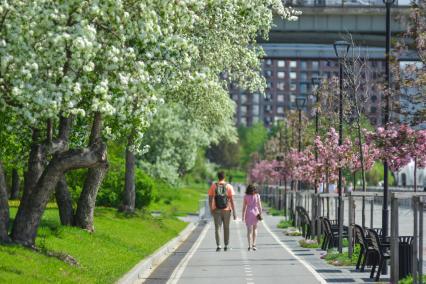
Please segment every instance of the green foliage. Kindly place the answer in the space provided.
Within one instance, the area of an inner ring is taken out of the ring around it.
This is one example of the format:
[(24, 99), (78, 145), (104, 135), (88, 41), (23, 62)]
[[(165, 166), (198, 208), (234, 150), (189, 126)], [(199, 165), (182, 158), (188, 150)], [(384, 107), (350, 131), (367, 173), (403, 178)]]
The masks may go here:
[[(108, 159), (109, 165), (108, 171), (104, 179), (97, 196), (96, 205), (99, 206), (112, 207), (119, 208), (122, 198), (122, 193), (124, 189), (125, 165), (123, 145), (122, 147), (119, 143), (110, 143), (109, 148), (109, 155)], [(140, 209), (148, 206), (155, 196), (156, 189), (154, 180), (138, 167), (136, 167), (135, 172), (136, 208)], [(82, 188), (82, 186), (87, 170), (76, 170), (67, 174), (67, 179), (74, 205), (75, 205), (80, 195)]]
[(173, 215), (184, 216), (188, 214), (196, 214), (199, 209), (199, 201), (205, 198), (208, 190), (207, 185), (201, 184), (191, 184), (182, 186), (177, 188), (173, 187), (168, 184), (164, 182), (157, 182), (156, 186), (157, 190), (156, 196), (153, 201), (148, 207), (148, 211), (152, 211), (159, 212), (166, 215)]
[(304, 248), (319, 248), (320, 246), (320, 244), (315, 240), (309, 240), (301, 239), (303, 240), (299, 240), (299, 245)]
[(278, 210), (274, 208), (270, 207), (269, 209), (268, 207), (268, 214), (274, 216), (284, 216), (284, 211), (282, 210)]
[(351, 266), (356, 265), (357, 260), (359, 256), (360, 250), (361, 250), (359, 245), (355, 245), (353, 253), (351, 258), (350, 259), (347, 252), (341, 253), (337, 251), (333, 250), (329, 250), (324, 258), (328, 263), (337, 266)]
[(225, 171), (228, 181), (229, 181), (232, 176), (232, 182), (235, 183), (240, 183), (245, 184), (247, 181), (247, 174), (246, 172), (239, 169), (227, 169), (223, 170)]
[(244, 168), (250, 161), (250, 157), (252, 153), (257, 152), (262, 152), (264, 144), (267, 140), (268, 136), (268, 132), (262, 123), (259, 122), (250, 127), (242, 127), (238, 128), (239, 138), (242, 148), (241, 155), (241, 164)]
[(177, 184), (179, 178), (183, 176), (194, 167), (197, 159), (198, 149), (208, 146), (212, 141), (212, 136), (195, 121), (188, 119), (185, 109), (179, 105), (167, 105), (166, 107), (162, 107), (145, 135), (144, 142), (150, 145), (150, 151), (143, 156), (141, 163), (143, 168), (152, 176), (163, 180), (173, 184)]
[[(380, 162), (376, 162), (372, 169), (370, 171), (366, 172), (366, 176), (367, 184), (373, 186), (378, 186), (379, 182), (383, 181), (384, 177), (384, 171), (383, 164)], [(389, 184), (392, 185), (395, 183), (395, 180), (391, 173), (390, 175), (389, 173)]]
[[(411, 275), (408, 276), (402, 279), (397, 283), (401, 284), (411, 284), (413, 283), (413, 279)], [(422, 283), (426, 283), (426, 275), (423, 275), (423, 278)]]
[[(149, 255), (179, 233), (186, 224), (174, 218), (154, 218), (149, 215), (138, 213), (134, 218), (129, 218), (113, 209), (101, 208), (95, 208), (95, 232), (91, 233), (77, 228), (60, 226), (57, 209), (47, 209), (38, 231), (40, 236), (37, 240), (37, 246), (42, 247), (49, 252), (55, 252), (73, 256), (78, 262), (80, 266), (72, 266), (54, 257), (48, 257), (42, 254), (20, 246), (0, 246), (0, 283), (115, 283), (122, 275), (128, 271), (143, 258)], [(13, 207), (10, 212), (12, 216), (16, 214), (17, 208)]]
[(240, 162), (241, 148), (240, 143), (234, 143), (226, 141), (220, 141), (217, 145), (213, 145), (207, 150), (206, 155), (209, 160), (214, 163), (222, 167), (227, 168), (231, 168), (238, 167)]
[(217, 169), (217, 165), (208, 161), (205, 156), (204, 150), (200, 149), (199, 149), (197, 153), (197, 155), (194, 166), (185, 176), (186, 183), (190, 183), (192, 182), (198, 184), (205, 184), (209, 181), (214, 179), (215, 178)]
[(288, 228), (293, 227), (292, 221), (290, 220), (282, 220), (277, 224), (277, 228), (283, 229), (287, 229)]

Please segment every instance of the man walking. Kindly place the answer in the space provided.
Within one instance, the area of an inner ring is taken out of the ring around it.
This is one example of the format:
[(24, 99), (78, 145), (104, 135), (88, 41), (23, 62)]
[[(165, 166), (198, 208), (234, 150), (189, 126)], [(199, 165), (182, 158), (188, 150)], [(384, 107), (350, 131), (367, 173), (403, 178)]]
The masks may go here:
[(234, 220), (236, 220), (236, 215), (234, 202), (233, 198), (234, 194), (233, 186), (225, 182), (225, 174), (223, 171), (219, 171), (217, 176), (218, 178), (218, 182), (212, 184), (208, 192), (209, 200), (209, 204), (211, 213), (214, 219), (215, 229), (215, 236), (217, 247), (216, 251), (221, 251), (220, 240), (220, 231), (223, 223), (224, 239), (224, 251), (228, 251), (229, 239), (229, 229), (231, 213), (232, 211)]

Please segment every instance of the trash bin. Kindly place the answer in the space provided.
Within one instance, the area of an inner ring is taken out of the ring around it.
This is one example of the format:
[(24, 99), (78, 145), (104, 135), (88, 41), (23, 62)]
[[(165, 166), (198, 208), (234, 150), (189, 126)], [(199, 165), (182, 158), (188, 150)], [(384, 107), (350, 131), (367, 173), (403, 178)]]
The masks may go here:
[(412, 270), (412, 248), (413, 236), (400, 236), (399, 239), (399, 279), (402, 279), (411, 274)]

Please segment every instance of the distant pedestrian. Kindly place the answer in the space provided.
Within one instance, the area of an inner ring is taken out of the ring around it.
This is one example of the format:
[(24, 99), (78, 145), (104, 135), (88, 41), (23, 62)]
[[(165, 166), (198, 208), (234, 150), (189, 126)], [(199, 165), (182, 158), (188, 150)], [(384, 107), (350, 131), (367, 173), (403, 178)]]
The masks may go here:
[(262, 220), (262, 208), (260, 196), (257, 191), (256, 187), (251, 184), (246, 187), (246, 194), (244, 198), (242, 216), (242, 220), (245, 221), (247, 229), (248, 248), (249, 252), (251, 250), (256, 251), (257, 224), (259, 220)]
[(217, 246), (216, 252), (221, 250), (220, 239), (220, 232), (223, 225), (224, 237), (224, 251), (227, 251), (229, 247), (229, 230), (231, 213), (233, 213), (234, 220), (236, 220), (235, 206), (233, 197), (234, 193), (233, 187), (225, 181), (225, 174), (223, 171), (219, 171), (217, 177), (218, 175), (218, 182), (212, 183), (210, 188), (208, 192), (209, 200), (209, 205), (211, 213), (214, 219), (215, 229), (215, 238)]

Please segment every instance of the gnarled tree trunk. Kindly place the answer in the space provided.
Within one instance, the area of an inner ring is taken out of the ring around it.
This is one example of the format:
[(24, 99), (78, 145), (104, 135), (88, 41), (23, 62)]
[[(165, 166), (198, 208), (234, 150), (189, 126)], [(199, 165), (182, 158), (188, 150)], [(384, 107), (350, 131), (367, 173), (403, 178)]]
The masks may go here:
[(37, 231), (41, 218), (46, 206), (56, 187), (60, 179), (64, 173), (70, 170), (81, 168), (90, 168), (97, 167), (106, 161), (106, 145), (100, 142), (95, 144), (88, 148), (74, 150), (70, 150), (60, 154), (55, 155), (43, 173), (38, 182), (30, 194), (28, 199), (22, 201), (15, 220), (12, 232), (12, 239), (16, 242), (28, 246), (34, 245)]
[(78, 201), (77, 209), (75, 217), (75, 224), (76, 226), (89, 231), (92, 232), (94, 231), (94, 212), (96, 200), (97, 193), (100, 186), (107, 170), (106, 164), (104, 167), (97, 167), (89, 170), (85, 180), (83, 190)]
[[(106, 145), (98, 139), (88, 148), (73, 150), (68, 150), (68, 137), (70, 130), (71, 122), (71, 118), (61, 118), (60, 124), (59, 139), (55, 141), (49, 141), (41, 146), (41, 157), (46, 157), (51, 153), (53, 157), (43, 171), (35, 186), (29, 187), (32, 189), (26, 192), (27, 197), (22, 199), (18, 212), (16, 216), (11, 234), (13, 241), (28, 246), (33, 246), (35, 241), (37, 230), (47, 203), (54, 192), (59, 181), (65, 172), (75, 169), (84, 168), (93, 168), (106, 163)], [(34, 175), (27, 175), (31, 177)]]
[[(86, 177), (82, 192), (79, 198), (75, 218), (75, 226), (85, 229), (89, 231), (94, 231), (94, 212), (97, 194), (106, 173), (108, 167), (106, 159), (103, 163), (97, 167), (89, 169)], [(100, 113), (96, 113), (94, 119), (93, 125), (91, 131), (90, 144), (95, 143), (99, 140), (101, 136), (102, 122), (102, 118)]]
[(131, 142), (130, 138), (126, 150), (125, 176), (125, 186), (123, 194), (123, 201), (121, 207), (121, 211), (130, 213), (134, 212), (135, 208), (135, 169), (136, 161), (135, 154), (130, 150)]
[(73, 225), (73, 221), (74, 217), (73, 215), (72, 200), (67, 184), (66, 180), (65, 175), (62, 175), (56, 187), (55, 194), (56, 201), (58, 206), (60, 219), (62, 225), (69, 226)]
[(11, 200), (15, 200), (18, 199), (19, 195), (19, 193), (20, 183), (18, 170), (15, 167), (12, 171), (12, 179), (11, 194), (10, 198)]
[(10, 240), (8, 235), (9, 215), (8, 197), (7, 193), (6, 186), (4, 171), (1, 161), (0, 163), (0, 242), (9, 242)]

